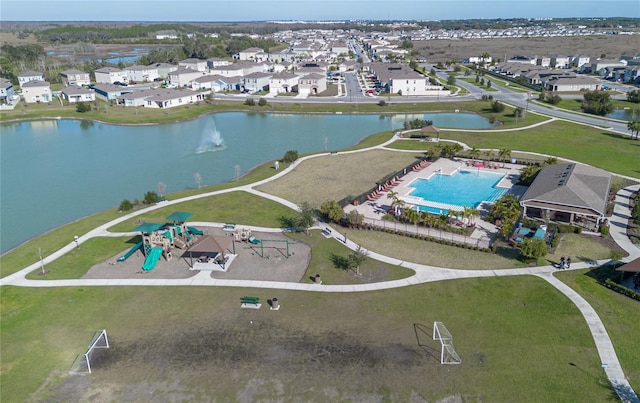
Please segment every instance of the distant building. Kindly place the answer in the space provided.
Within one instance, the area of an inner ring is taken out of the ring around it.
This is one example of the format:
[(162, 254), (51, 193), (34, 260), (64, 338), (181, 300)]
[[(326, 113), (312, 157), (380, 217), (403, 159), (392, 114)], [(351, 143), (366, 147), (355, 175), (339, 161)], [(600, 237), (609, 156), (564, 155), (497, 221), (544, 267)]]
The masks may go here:
[(49, 102), (52, 100), (52, 96), (50, 87), (50, 83), (46, 81), (37, 80), (33, 80), (24, 83), (21, 87), (22, 89), (22, 96), (26, 103), (30, 103)]
[(91, 82), (89, 73), (74, 69), (66, 70), (60, 73), (61, 80), (64, 87), (71, 86), (76, 86), (89, 85)]

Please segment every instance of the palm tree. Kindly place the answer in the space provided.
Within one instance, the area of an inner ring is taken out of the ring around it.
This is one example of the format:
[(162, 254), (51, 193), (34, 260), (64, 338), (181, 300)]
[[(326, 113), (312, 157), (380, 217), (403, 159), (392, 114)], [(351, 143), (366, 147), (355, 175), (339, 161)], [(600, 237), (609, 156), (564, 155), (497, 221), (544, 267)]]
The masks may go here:
[(480, 150), (474, 146), (468, 152), (469, 155), (472, 159), (474, 161), (478, 158), (480, 154)]
[(628, 130), (632, 132), (632, 138), (635, 132), (635, 138), (637, 141), (640, 131), (640, 121), (633, 120), (628, 122), (627, 127)]
[(543, 166), (552, 165), (557, 164), (558, 161), (557, 158), (553, 157), (548, 157), (550, 158), (545, 159), (543, 163)]
[(506, 160), (511, 158), (511, 150), (506, 148), (500, 148), (498, 152), (499, 159), (500, 158), (501, 158), (503, 163), (502, 166), (504, 169)]

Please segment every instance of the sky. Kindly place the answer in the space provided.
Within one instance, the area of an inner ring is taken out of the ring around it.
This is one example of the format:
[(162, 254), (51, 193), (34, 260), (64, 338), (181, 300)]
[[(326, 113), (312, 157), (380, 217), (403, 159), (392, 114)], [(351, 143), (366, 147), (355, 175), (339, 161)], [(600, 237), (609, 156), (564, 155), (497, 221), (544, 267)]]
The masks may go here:
[(137, 21), (208, 22), (288, 20), (322, 21), (333, 20), (409, 20), (524, 18), (605, 17), (616, 17), (623, 16), (640, 18), (640, 1), (636, 0), (558, 0), (554, 1), (504, 0), (349, 0), (333, 1), (303, 0), (140, 0), (84, 0), (80, 1), (34, 0), (0, 0), (0, 22), (5, 21)]

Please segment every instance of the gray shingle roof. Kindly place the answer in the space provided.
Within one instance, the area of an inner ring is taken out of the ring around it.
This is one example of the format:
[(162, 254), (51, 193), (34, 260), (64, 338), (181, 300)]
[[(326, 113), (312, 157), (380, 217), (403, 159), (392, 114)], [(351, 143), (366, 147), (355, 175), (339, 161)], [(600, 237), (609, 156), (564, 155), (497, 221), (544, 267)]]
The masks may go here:
[(521, 204), (526, 205), (530, 202), (541, 202), (583, 209), (589, 209), (604, 215), (606, 208), (607, 198), (611, 182), (611, 175), (606, 171), (586, 165), (570, 163), (572, 164), (557, 164), (546, 166), (541, 170), (532, 184), (522, 197)]

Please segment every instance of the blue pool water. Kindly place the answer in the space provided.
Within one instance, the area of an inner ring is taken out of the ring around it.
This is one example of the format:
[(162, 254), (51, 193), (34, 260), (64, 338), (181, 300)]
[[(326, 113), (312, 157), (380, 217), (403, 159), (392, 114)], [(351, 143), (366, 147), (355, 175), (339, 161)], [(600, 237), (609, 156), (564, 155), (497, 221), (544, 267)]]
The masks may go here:
[(460, 210), (464, 207), (477, 207), (482, 201), (494, 202), (506, 193), (507, 189), (495, 187), (505, 175), (481, 171), (460, 170), (451, 175), (434, 174), (430, 179), (417, 179), (408, 186), (415, 188), (409, 195), (423, 200), (419, 204), (422, 211), (426, 210), (431, 212), (438, 213), (442, 210), (445, 214), (447, 209)]

